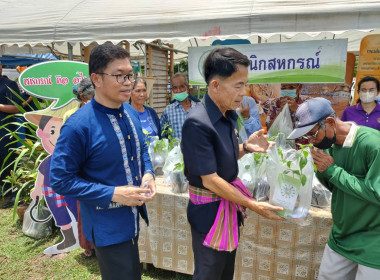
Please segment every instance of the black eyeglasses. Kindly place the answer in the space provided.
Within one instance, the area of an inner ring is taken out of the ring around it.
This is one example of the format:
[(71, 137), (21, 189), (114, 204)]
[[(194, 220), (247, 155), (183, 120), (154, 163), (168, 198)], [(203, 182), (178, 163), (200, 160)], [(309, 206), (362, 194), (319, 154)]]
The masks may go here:
[(132, 84), (135, 80), (135, 78), (133, 74), (129, 74), (125, 75), (121, 74), (115, 74), (103, 73), (99, 73), (97, 74), (112, 76), (116, 78), (116, 81), (120, 84), (124, 84), (128, 79)]

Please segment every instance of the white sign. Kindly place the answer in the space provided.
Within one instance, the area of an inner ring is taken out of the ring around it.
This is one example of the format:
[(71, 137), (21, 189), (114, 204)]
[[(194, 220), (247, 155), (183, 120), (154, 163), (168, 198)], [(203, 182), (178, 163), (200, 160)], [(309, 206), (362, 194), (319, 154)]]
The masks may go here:
[[(345, 76), (348, 39), (339, 39), (337, 40), (325, 40), (297, 42), (265, 44), (245, 45), (235, 45), (227, 46), (234, 48), (248, 57), (250, 61), (248, 83), (252, 84), (255, 83), (343, 83)], [(209, 47), (193, 47), (189, 48), (189, 82), (193, 85), (205, 85), (203, 74), (203, 65), (206, 58), (213, 48), (227, 47), (225, 46), (211, 46)]]

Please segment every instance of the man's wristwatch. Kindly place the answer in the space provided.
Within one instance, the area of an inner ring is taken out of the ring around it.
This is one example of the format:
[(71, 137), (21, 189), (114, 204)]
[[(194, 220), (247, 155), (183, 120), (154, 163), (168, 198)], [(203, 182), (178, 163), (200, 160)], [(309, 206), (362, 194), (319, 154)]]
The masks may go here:
[(243, 151), (246, 153), (253, 153), (247, 149), (247, 140), (243, 142)]

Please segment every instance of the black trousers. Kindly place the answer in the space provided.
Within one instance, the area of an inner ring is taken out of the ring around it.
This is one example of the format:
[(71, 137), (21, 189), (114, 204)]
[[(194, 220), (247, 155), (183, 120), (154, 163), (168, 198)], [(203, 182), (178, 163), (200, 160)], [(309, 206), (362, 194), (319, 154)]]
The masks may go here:
[(219, 251), (206, 247), (202, 244), (206, 236), (206, 234), (198, 232), (192, 228), (191, 230), (192, 234), (192, 243), (194, 255), (194, 263), (195, 269), (193, 277), (194, 280), (232, 280), (234, 275), (234, 268), (235, 264), (236, 250), (232, 251), (233, 252)]
[(103, 280), (141, 280), (141, 269), (138, 250), (138, 237), (137, 237), (129, 241), (118, 244), (102, 247), (97, 247), (95, 244), (95, 251), (101, 271), (101, 275)]
[[(11, 148), (17, 148), (17, 144), (15, 143), (11, 144), (9, 143), (10, 141), (7, 137), (3, 138), (7, 133), (4, 129), (0, 129), (0, 170), (3, 163), (3, 162), (8, 155), (9, 152), (11, 152)], [(6, 178), (6, 176), (10, 175), (10, 172), (13, 168), (13, 166), (9, 166), (11, 167), (4, 168), (2, 173), (0, 177), (0, 196), (2, 196), (2, 185), (4, 184), (2, 180)], [(7, 160), (5, 164), (5, 166), (9, 165), (12, 161), (16, 159), (17, 155), (16, 154), (12, 154)], [(3, 190), (4, 192), (11, 188), (11, 185), (7, 182), (4, 186)], [(16, 192), (7, 195), (13, 195), (14, 197), (16, 196)], [(3, 125), (3, 123), (0, 124)]]

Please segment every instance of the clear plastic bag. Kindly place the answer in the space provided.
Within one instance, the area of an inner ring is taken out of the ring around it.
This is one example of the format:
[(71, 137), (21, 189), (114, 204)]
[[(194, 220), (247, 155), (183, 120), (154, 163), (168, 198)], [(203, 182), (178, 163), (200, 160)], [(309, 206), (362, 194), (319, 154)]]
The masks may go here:
[(329, 190), (320, 183), (316, 176), (315, 175), (313, 179), (312, 198), (311, 205), (315, 207), (323, 208), (327, 208), (331, 206), (331, 198), (332, 194), (330, 190)]
[(255, 163), (254, 168), (254, 185), (255, 187), (253, 193), (253, 197), (258, 201), (267, 201), (269, 198), (269, 194), (270, 188), (267, 177), (266, 173), (267, 167), (267, 155), (262, 153), (253, 153), (254, 163)]
[(182, 171), (172, 171), (170, 174), (170, 180), (171, 190), (175, 193), (183, 193), (187, 192), (189, 187), (189, 183), (184, 174)]
[(252, 194), (255, 186), (254, 183), (254, 169), (255, 165), (254, 163), (253, 154), (247, 154), (242, 157), (242, 158), (238, 160), (238, 164), (239, 172), (238, 176), (250, 192)]
[[(272, 124), (268, 131), (268, 138), (275, 137), (273, 136), (278, 136), (279, 133), (283, 133), (285, 136), (285, 140), (293, 130), (293, 125), (288, 104), (285, 104), (283, 108)], [(291, 147), (295, 147), (294, 140), (286, 140), (286, 141)]]
[(268, 152), (267, 175), (270, 186), (270, 193), (269, 202), (273, 205), (278, 205), (284, 207), (283, 211), (278, 212), (279, 215), (289, 220), (302, 224), (309, 211), (311, 205), (312, 189), (312, 185), (314, 174), (314, 168), (312, 164), (312, 158), (308, 148), (301, 150), (290, 149), (283, 146), (275, 146)]
[(269, 185), (267, 181), (266, 172), (266, 154), (260, 153), (251, 153), (244, 156), (238, 161), (239, 173), (238, 177), (239, 177), (255, 199), (259, 201), (264, 201), (268, 200), (269, 196)]
[(150, 142), (148, 151), (150, 156), (154, 171), (156, 175), (161, 175), (163, 174), (162, 170), (166, 160), (166, 158), (168, 154), (168, 140), (166, 139), (159, 139), (158, 136), (155, 136), (151, 137), (151, 142)]
[(172, 186), (172, 191), (176, 193), (180, 193), (188, 191), (188, 182), (184, 174), (184, 165), (183, 156), (179, 145), (177, 145), (168, 153), (163, 169), (166, 183)]

